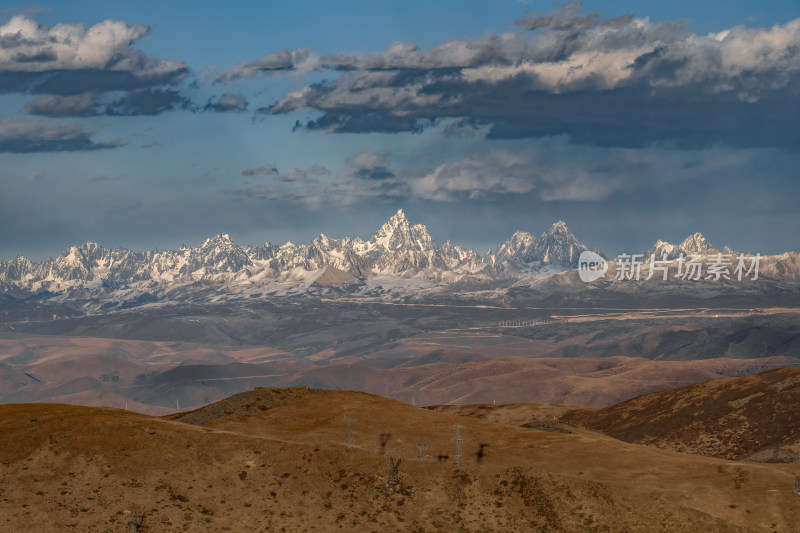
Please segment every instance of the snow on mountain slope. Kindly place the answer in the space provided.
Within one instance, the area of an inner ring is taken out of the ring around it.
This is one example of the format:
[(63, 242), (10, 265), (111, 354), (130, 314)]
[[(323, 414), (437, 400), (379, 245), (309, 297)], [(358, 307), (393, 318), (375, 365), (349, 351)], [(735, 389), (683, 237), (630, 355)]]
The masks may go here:
[[(519, 230), (512, 237), (484, 256), (469, 248), (446, 241), (439, 246), (423, 224), (411, 224), (400, 209), (366, 241), (358, 237), (337, 239), (321, 234), (307, 244), (286, 243), (278, 247), (267, 242), (261, 246), (239, 246), (225, 233), (206, 239), (199, 247), (182, 246), (177, 250), (155, 250), (140, 252), (123, 249), (106, 249), (94, 242), (71, 247), (55, 258), (35, 263), (23, 257), (0, 261), (0, 293), (16, 298), (34, 297), (61, 302), (71, 302), (98, 310), (172, 301), (214, 301), (272, 296), (315, 294), (333, 291), (369, 295), (446, 290), (452, 283), (458, 292), (505, 286), (542, 286), (543, 280), (575, 268), (580, 253), (588, 249), (573, 236), (563, 221), (558, 221), (538, 237)], [(676, 246), (659, 240), (648, 253), (673, 259), (682, 253), (718, 254), (700, 233), (695, 233)], [(764, 276), (800, 279), (800, 256), (794, 252), (762, 259)]]
[[(92, 242), (70, 248), (54, 259), (34, 263), (21, 256), (9, 261), (0, 261), (0, 290), (5, 293), (13, 291), (31, 294), (49, 292), (90, 297), (87, 291), (99, 290), (116, 291), (118, 296), (135, 297), (172, 287), (189, 287), (200, 282), (223, 283), (228, 290), (240, 290), (244, 287), (291, 283), (306, 287), (324, 272), (340, 272), (345, 273), (326, 277), (326, 282), (317, 286), (327, 286), (336, 280), (361, 280), (378, 275), (428, 279), (433, 281), (454, 280), (465, 274), (476, 274), (486, 266), (476, 251), (448, 242), (439, 247), (423, 224), (411, 225), (402, 209), (393, 216), (366, 242), (359, 238), (332, 239), (322, 233), (308, 244), (287, 243), (279, 247), (266, 243), (262, 246), (239, 246), (226, 234), (220, 234), (206, 240), (198, 247), (182, 247), (178, 250), (136, 252), (124, 249), (106, 249)], [(313, 273), (310, 279), (304, 273)]]
[(589, 249), (580, 243), (570, 232), (565, 222), (559, 220), (537, 238), (527, 232), (519, 231), (515, 232), (510, 239), (503, 243), (493, 252), (487, 253), (486, 261), (497, 275), (511, 277), (533, 274), (538, 277), (545, 272), (559, 271), (574, 268), (577, 264), (580, 253)]
[(697, 232), (688, 237), (678, 245), (674, 245), (668, 242), (659, 239), (649, 251), (645, 252), (644, 257), (648, 260), (651, 255), (655, 255), (656, 260), (662, 260), (665, 256), (669, 261), (678, 258), (681, 254), (685, 255), (705, 255), (718, 253), (721, 252), (710, 244), (701, 233)]

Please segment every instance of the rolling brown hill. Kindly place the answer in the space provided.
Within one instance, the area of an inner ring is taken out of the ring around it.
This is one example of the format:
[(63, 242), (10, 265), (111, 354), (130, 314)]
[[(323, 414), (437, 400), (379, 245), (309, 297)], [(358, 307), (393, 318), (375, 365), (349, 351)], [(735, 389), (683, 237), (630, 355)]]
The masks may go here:
[[(791, 531), (800, 521), (792, 465), (740, 463), (689, 455), (626, 443), (584, 429), (567, 427), (563, 432), (541, 431), (423, 409), (366, 393), (301, 389), (256, 389), (191, 412), (159, 418), (119, 410), (48, 404), (0, 405), (0, 529), (10, 531), (124, 531), (134, 510), (142, 519), (140, 531), (511, 531)], [(395, 451), (401, 459), (398, 485), (388, 486), (385, 450)], [(355, 451), (347, 452), (344, 413), (354, 413)], [(461, 425), (463, 460), (457, 464), (453, 461), (453, 425)], [(416, 443), (427, 442), (425, 460), (419, 460)]]
[[(451, 349), (442, 338), (429, 338), (423, 343), (400, 346), (394, 351), (350, 358), (325, 360), (295, 359), (270, 347), (236, 346), (205, 346), (200, 344), (75, 337), (15, 337), (0, 340), (0, 403), (79, 403), (101, 407), (123, 407), (127, 400), (132, 409), (159, 415), (179, 404), (184, 407), (198, 407), (256, 387), (288, 387), (305, 385), (326, 389), (359, 390), (419, 405), (538, 402), (603, 407), (650, 392), (722, 377), (749, 375), (771, 368), (800, 364), (797, 358), (778, 356), (749, 359), (722, 358), (691, 361), (671, 361), (622, 356), (561, 358), (519, 356), (531, 347), (519, 339), (491, 338), (495, 345)], [(458, 337), (454, 342), (478, 342)]]
[(449, 413), (481, 419), (500, 424), (512, 425), (517, 427), (542, 425), (542, 423), (559, 422), (564, 414), (584, 410), (593, 412), (597, 408), (587, 407), (577, 408), (571, 405), (540, 403), (522, 403), (518, 404), (487, 404), (447, 405), (427, 406), (426, 408), (433, 411)]
[(745, 377), (718, 379), (640, 396), (615, 405), (597, 410), (578, 410), (564, 414), (561, 419), (585, 426), (624, 441), (657, 446), (661, 448), (729, 459), (742, 459), (768, 461), (791, 459), (791, 451), (800, 451), (800, 368), (780, 368)]

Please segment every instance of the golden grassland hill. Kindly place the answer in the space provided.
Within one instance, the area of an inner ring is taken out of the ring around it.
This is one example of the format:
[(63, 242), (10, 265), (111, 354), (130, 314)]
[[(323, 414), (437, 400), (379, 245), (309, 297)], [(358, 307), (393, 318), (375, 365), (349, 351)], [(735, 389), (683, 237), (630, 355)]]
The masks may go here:
[[(517, 427), (542, 425), (547, 422), (559, 421), (564, 414), (576, 411), (576, 407), (571, 405), (536, 403), (502, 404), (493, 403), (491, 404), (445, 405), (427, 406), (426, 409), (438, 412), (443, 412), (481, 419), (500, 424), (512, 425)], [(587, 407), (582, 409), (592, 411), (596, 408)]]
[[(134, 512), (142, 519), (139, 531), (473, 531), (792, 531), (800, 521), (792, 465), (731, 462), (625, 443), (585, 429), (568, 427), (563, 432), (541, 431), (419, 408), (366, 393), (303, 389), (256, 389), (192, 412), (159, 418), (121, 410), (49, 404), (0, 405), (0, 531), (122, 531)], [(395, 451), (401, 459), (398, 485), (388, 486), (385, 451)], [(354, 413), (354, 451), (347, 452), (344, 413)], [(463, 461), (454, 464), (453, 425), (461, 425)], [(427, 443), (424, 461), (418, 458), (417, 442)]]
[(800, 452), (800, 368), (780, 368), (745, 377), (718, 379), (644, 395), (598, 410), (578, 410), (561, 415), (563, 420), (577, 423), (624, 441), (657, 446), (661, 448), (729, 459), (768, 461), (792, 460), (792, 452)]

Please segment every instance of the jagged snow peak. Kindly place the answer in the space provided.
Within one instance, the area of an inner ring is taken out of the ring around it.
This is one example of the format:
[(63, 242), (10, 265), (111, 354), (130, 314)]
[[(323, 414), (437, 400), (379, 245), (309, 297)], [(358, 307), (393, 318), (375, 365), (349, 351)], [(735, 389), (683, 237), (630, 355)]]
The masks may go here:
[(256, 284), (279, 280), (313, 280), (323, 272), (340, 272), (348, 274), (328, 275), (330, 279), (363, 281), (375, 276), (424, 279), (430, 282), (453, 282), (469, 276), (484, 279), (517, 273), (544, 265), (573, 265), (585, 247), (576, 240), (562, 220), (537, 237), (521, 230), (483, 258), (474, 250), (447, 241), (440, 245), (435, 242), (426, 226), (409, 222), (403, 210), (399, 210), (366, 241), (359, 238), (334, 239), (321, 234), (308, 244), (285, 243), (279, 248), (267, 242), (261, 246), (239, 246), (225, 232), (207, 239), (198, 247), (181, 246), (177, 251), (170, 250), (137, 252), (121, 248), (108, 250), (93, 242), (71, 247), (56, 258), (34, 263), (21, 256), (11, 261), (0, 261), (0, 291), (6, 292), (12, 288), (18, 292), (32, 294), (44, 292), (59, 293), (100, 288), (115, 290), (127, 287), (194, 283), (200, 281), (246, 284)]
[(558, 221), (537, 238), (529, 233), (520, 231), (515, 232), (509, 240), (499, 246), (495, 252), (488, 254), (487, 258), (491, 264), (505, 270), (513, 270), (536, 263), (544, 265), (551, 264), (566, 266), (574, 266), (581, 252), (589, 249), (580, 243), (570, 232), (565, 222)]
[(645, 252), (645, 257), (648, 258), (654, 255), (658, 261), (665, 257), (669, 260), (673, 260), (677, 258), (682, 254), (687, 255), (699, 254), (700, 255), (717, 253), (719, 251), (709, 243), (701, 233), (695, 232), (679, 244), (675, 245), (659, 239), (649, 251)]
[(688, 237), (679, 245), (681, 249), (687, 253), (704, 253), (710, 250), (715, 250), (708, 242), (701, 233), (697, 232)]

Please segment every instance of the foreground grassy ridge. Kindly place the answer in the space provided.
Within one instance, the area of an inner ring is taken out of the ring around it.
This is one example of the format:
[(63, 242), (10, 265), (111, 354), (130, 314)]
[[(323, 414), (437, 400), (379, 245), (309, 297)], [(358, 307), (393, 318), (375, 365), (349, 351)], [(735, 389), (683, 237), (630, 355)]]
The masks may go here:
[[(132, 510), (143, 517), (140, 531), (295, 531), (340, 529), (354, 531), (410, 530), (415, 531), (653, 531), (788, 531), (800, 521), (790, 465), (747, 464), (681, 454), (625, 443), (577, 427), (564, 432), (541, 431), (422, 409), (369, 394), (303, 389), (257, 389), (172, 420), (117, 410), (48, 404), (0, 405), (0, 528), (11, 531), (123, 531)], [(388, 487), (384, 449), (397, 451), (402, 458), (399, 485)], [(452, 453), (452, 425), (464, 425), (463, 463), (437, 458)], [(354, 452), (345, 451), (345, 412), (356, 412)], [(416, 443), (422, 439), (428, 443), (426, 460), (418, 461)], [(485, 458), (477, 462), (478, 445), (484, 444)]]

